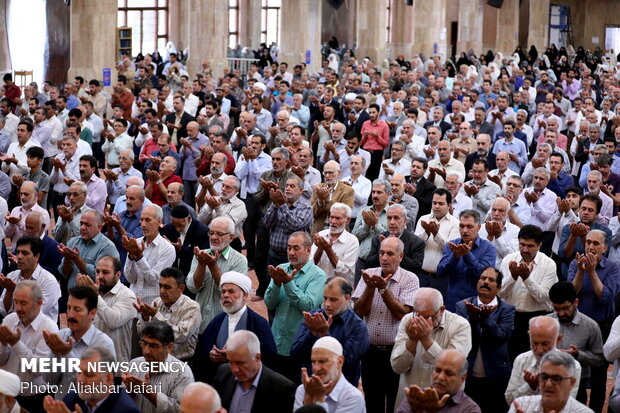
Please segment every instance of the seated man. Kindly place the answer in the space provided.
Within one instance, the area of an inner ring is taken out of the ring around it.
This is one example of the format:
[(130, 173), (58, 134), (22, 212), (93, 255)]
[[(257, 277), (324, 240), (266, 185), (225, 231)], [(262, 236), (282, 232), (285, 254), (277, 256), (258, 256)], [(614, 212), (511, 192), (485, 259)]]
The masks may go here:
[(13, 295), (16, 284), (21, 280), (35, 280), (40, 287), (43, 295), (43, 300), (41, 311), (53, 321), (58, 322), (58, 301), (61, 295), (60, 286), (55, 277), (49, 272), (42, 268), (39, 264), (42, 248), (42, 242), (40, 238), (29, 236), (24, 236), (17, 241), (16, 250), (17, 270), (10, 273), (5, 277), (0, 273), (0, 284), (4, 289), (0, 298), (0, 315), (5, 316), (15, 310)]
[[(162, 321), (151, 321), (143, 328), (140, 343), (143, 355), (131, 361), (133, 367), (131, 372), (136, 374), (122, 374), (122, 380), (126, 387), (134, 390), (129, 393), (142, 413), (171, 412), (178, 412), (181, 396), (188, 385), (194, 381), (191, 369), (187, 366), (179, 371), (162, 372), (158, 371), (145, 371), (140, 366), (146, 362), (151, 363), (182, 363), (170, 353), (174, 346), (174, 332), (170, 325)], [(149, 383), (150, 386), (142, 386)]]
[(592, 413), (593, 411), (574, 399), (574, 390), (578, 387), (579, 377), (579, 373), (575, 367), (575, 360), (571, 355), (564, 353), (555, 351), (551, 351), (544, 355), (540, 362), (540, 373), (535, 375), (536, 386), (541, 388), (541, 394), (533, 395), (527, 395), (519, 397), (514, 401), (509, 413), (530, 412), (575, 412)]
[[(228, 363), (219, 367), (215, 379), (214, 386), (221, 395), (223, 407), (231, 412), (269, 412), (291, 412), (293, 407), (295, 387), (294, 383), (278, 373), (270, 369), (262, 363), (261, 344), (259, 337), (251, 331), (245, 330), (237, 330), (229, 336), (225, 344)], [(251, 400), (243, 396), (253, 388), (254, 392)]]
[[(58, 331), (57, 323), (42, 313), (43, 294), (41, 288), (35, 280), (22, 280), (17, 283), (13, 295), (15, 310), (4, 318), (0, 327), (0, 372), (5, 371), (17, 374), (22, 382), (42, 386), (45, 382), (40, 374), (21, 370), (21, 359), (34, 359), (48, 356), (49, 350), (43, 336), (43, 330), (54, 333)], [(40, 408), (43, 396), (31, 386), (21, 387), (20, 398), (22, 407), (35, 411)]]
[[(391, 353), (390, 362), (395, 373), (400, 375), (399, 389), (413, 384), (423, 387), (428, 387), (431, 383), (431, 373), (434, 368), (433, 364), (442, 349), (454, 349), (463, 354), (469, 353), (472, 343), (470, 325), (464, 318), (452, 312), (446, 311), (441, 294), (437, 290), (430, 288), (421, 288), (416, 291), (413, 302), (413, 308), (417, 311), (405, 315), (400, 321), (393, 349)], [(400, 404), (404, 396), (403, 392), (398, 393), (396, 405)]]
[(140, 335), (142, 330), (149, 321), (154, 320), (165, 322), (172, 327), (174, 334), (174, 346), (170, 354), (181, 360), (188, 360), (194, 355), (201, 318), (200, 309), (197, 303), (183, 293), (185, 289), (185, 277), (181, 271), (175, 268), (168, 267), (161, 270), (159, 281), (159, 297), (154, 300), (152, 304), (145, 303), (139, 297), (134, 306), (140, 314), (137, 323), (137, 331)]
[[(561, 340), (560, 327), (558, 320), (547, 316), (539, 316), (531, 319), (529, 323), (530, 327), (529, 333), (531, 344), (531, 350), (521, 354), (515, 359), (509, 383), (505, 395), (506, 400), (509, 405), (516, 399), (522, 396), (529, 396), (539, 393), (539, 385), (543, 385), (546, 383), (540, 381), (541, 373), (541, 360), (546, 354), (558, 351), (556, 347)], [(581, 365), (571, 356), (574, 365), (576, 384), (570, 391), (572, 397), (576, 396), (579, 386), (581, 374)]]
[(191, 266), (192, 260), (194, 256), (194, 248), (205, 249), (209, 247), (208, 227), (195, 218), (195, 213), (193, 209), (189, 209), (184, 205), (177, 205), (170, 211), (170, 223), (164, 226), (161, 230), (161, 234), (170, 241), (176, 250), (176, 258), (172, 266), (180, 269), (183, 274), (188, 274)]
[(342, 277), (336, 277), (328, 281), (324, 289), (323, 309), (318, 311), (304, 312), (304, 322), (301, 326), (291, 349), (291, 356), (303, 363), (310, 373), (312, 373), (310, 361), (312, 348), (317, 339), (328, 335), (335, 338), (344, 345), (345, 361), (342, 369), (346, 379), (356, 387), (359, 383), (361, 369), (360, 360), (368, 349), (370, 343), (367, 329), (364, 323), (349, 307), (352, 291), (352, 285)]
[(118, 258), (110, 256), (103, 256), (97, 261), (96, 270), (96, 282), (88, 276), (83, 274), (77, 274), (77, 284), (94, 289), (98, 294), (97, 314), (94, 320), (94, 325), (114, 341), (116, 353), (118, 361), (127, 362), (131, 360), (132, 321), (136, 316), (134, 305), (136, 298), (134, 293), (120, 281), (122, 267)]
[(483, 413), (491, 413), (495, 411), (504, 411), (508, 408), (504, 396), (510, 375), (510, 361), (508, 353), (508, 341), (513, 330), (515, 307), (497, 297), (502, 284), (502, 274), (493, 267), (489, 267), (482, 272), (477, 285), (477, 295), (457, 303), (456, 313), (464, 318), (471, 324), (472, 348), (467, 357), (469, 367), (465, 390), (468, 395), (479, 405)]
[(405, 388), (405, 397), (397, 409), (397, 413), (409, 413), (423, 411), (431, 411), (441, 413), (455, 412), (464, 413), (477, 413), (481, 411), (476, 402), (463, 392), (462, 388), (468, 374), (468, 361), (460, 351), (453, 349), (445, 349), (436, 357), (432, 374), (432, 387), (422, 388), (416, 385), (412, 385)]
[(319, 339), (313, 344), (311, 359), (314, 372), (310, 377), (306, 369), (302, 367), (302, 383), (296, 390), (294, 407), (295, 411), (303, 406), (315, 404), (321, 406), (327, 411), (332, 412), (348, 410), (352, 412), (366, 413), (364, 397), (358, 388), (347, 381), (342, 372), (342, 367), (344, 363), (343, 348), (336, 338), (326, 336)]

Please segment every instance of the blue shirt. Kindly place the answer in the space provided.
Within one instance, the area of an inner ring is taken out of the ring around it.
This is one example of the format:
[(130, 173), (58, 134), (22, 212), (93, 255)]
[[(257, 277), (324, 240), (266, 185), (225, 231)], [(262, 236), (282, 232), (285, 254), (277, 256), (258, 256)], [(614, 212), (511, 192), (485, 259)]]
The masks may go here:
[[(94, 238), (87, 242), (83, 241), (80, 235), (71, 238), (67, 243), (67, 247), (72, 249), (77, 246), (78, 248), (80, 257), (86, 262), (86, 272), (94, 281), (95, 277), (95, 265), (99, 258), (107, 255), (119, 258), (119, 254), (116, 247), (113, 242), (101, 233), (98, 233)], [(63, 265), (66, 259), (64, 258), (59, 266), (59, 272), (66, 278), (68, 278), (68, 289), (75, 285), (75, 280), (77, 275), (80, 271), (75, 263), (72, 263), (71, 273), (67, 275), (63, 273)]]
[[(566, 274), (569, 270), (569, 264), (574, 260), (576, 252), (583, 254), (585, 251), (585, 247), (582, 242), (580, 237), (576, 238), (573, 249), (573, 254), (569, 256), (566, 255), (566, 244), (570, 235), (570, 224), (568, 224), (563, 227), (558, 254), (563, 261), (561, 270), (562, 274)], [(611, 230), (606, 226), (604, 226), (596, 222), (590, 225), (590, 230), (598, 229), (606, 232), (606, 245), (611, 246), (612, 235)], [(609, 248), (604, 255), (608, 256)]]
[(520, 173), (521, 169), (527, 164), (528, 160), (528, 155), (526, 145), (520, 140), (514, 137), (510, 143), (506, 142), (505, 138), (497, 140), (494, 145), (492, 152), (496, 155), (501, 152), (506, 152), (515, 154), (519, 158), (519, 162), (517, 163), (511, 160), (508, 167), (516, 173)]
[[(457, 302), (472, 296), (477, 296), (477, 291), (476, 286), (480, 275), (485, 268), (490, 267), (495, 267), (496, 249), (494, 245), (488, 241), (477, 237), (472, 248), (470, 253), (462, 257), (458, 258), (454, 255), (447, 242), (444, 248), (443, 255), (437, 267), (437, 274), (449, 277), (450, 282), (446, 299), (446, 307), (448, 311), (455, 312)], [(459, 244), (463, 242), (461, 238), (450, 241), (455, 244)]]
[[(269, 310), (275, 310), (275, 315), (272, 326), (272, 332), (280, 355), (289, 356), (291, 348), (303, 319), (303, 312), (320, 308), (323, 297), (323, 292), (326, 280), (325, 272), (309, 260), (297, 273), (291, 281), (285, 284), (277, 285), (271, 280), (264, 296), (264, 301)], [(290, 274), (294, 269), (290, 262), (278, 266)]]
[(557, 179), (549, 181), (547, 188), (552, 191), (560, 197), (563, 198), (565, 197), (565, 190), (569, 187), (573, 186), (574, 182), (573, 177), (563, 172), (561, 172), (557, 177)]
[[(138, 238), (143, 236), (140, 220), (141, 213), (144, 207), (144, 205), (136, 214), (132, 215), (125, 209), (119, 214), (121, 225), (127, 233), (127, 238)], [(127, 256), (127, 252), (122, 245), (122, 239), (115, 229), (114, 244), (119, 252), (121, 264), (121, 268), (124, 268)]]
[(74, 95), (69, 95), (71, 96), (67, 97), (67, 103), (66, 107), (69, 111), (73, 109), (78, 107), (80, 104), (80, 102), (78, 98)]
[[(596, 267), (596, 273), (603, 285), (602, 295), (600, 299), (595, 294), (590, 278), (588, 274), (584, 274), (582, 286), (578, 294), (579, 302), (579, 311), (598, 322), (613, 321), (615, 316), (615, 297), (620, 291), (620, 266), (615, 262), (603, 257)], [(570, 265), (568, 273), (568, 281), (572, 282), (576, 276), (577, 270), (577, 265), (574, 259)]]
[(183, 180), (192, 181), (197, 181), (195, 159), (200, 157), (200, 146), (208, 144), (209, 140), (206, 136), (200, 133), (194, 140), (188, 136), (187, 139), (191, 142), (191, 147), (189, 148), (183, 145), (179, 145), (179, 152), (181, 157), (184, 161), (182, 175)]
[(262, 372), (262, 363), (259, 371), (249, 388), (245, 390), (240, 382), (237, 381), (229, 409), (229, 413), (242, 413), (251, 412), (255, 397), (257, 388)]
[[(334, 317), (329, 329), (328, 335), (337, 339), (343, 345), (343, 354), (345, 358), (344, 364), (342, 368), (342, 372), (345, 377), (351, 384), (356, 385), (359, 383), (361, 368), (360, 362), (361, 358), (369, 348), (370, 342), (367, 326), (362, 319), (355, 314), (351, 309), (347, 309), (341, 314)], [(310, 360), (312, 348), (314, 344), (320, 337), (314, 335), (303, 322), (291, 350), (291, 356), (298, 360), (302, 360), (310, 376), (312, 371)], [(312, 313), (320, 312), (328, 319), (323, 309)]]

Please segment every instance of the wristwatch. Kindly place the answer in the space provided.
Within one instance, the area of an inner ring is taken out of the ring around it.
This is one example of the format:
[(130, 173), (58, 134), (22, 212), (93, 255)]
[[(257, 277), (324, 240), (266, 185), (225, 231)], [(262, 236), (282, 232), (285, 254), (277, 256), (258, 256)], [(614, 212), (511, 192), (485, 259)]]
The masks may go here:
[(387, 288), (381, 288), (383, 289), (379, 289), (378, 291), (380, 295), (383, 295), (387, 290)]

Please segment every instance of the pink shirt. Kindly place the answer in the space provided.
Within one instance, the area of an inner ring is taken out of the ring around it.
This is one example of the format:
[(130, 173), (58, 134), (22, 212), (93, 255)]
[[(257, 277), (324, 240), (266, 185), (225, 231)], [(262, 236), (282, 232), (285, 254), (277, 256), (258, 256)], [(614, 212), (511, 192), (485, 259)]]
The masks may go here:
[[(378, 120), (374, 126), (369, 119), (363, 123), (362, 130), (361, 128), (362, 140), (361, 145), (363, 149), (368, 150), (382, 150), (389, 145), (389, 127), (384, 121)], [(365, 140), (364, 137), (365, 132), (375, 132), (377, 136), (372, 135), (368, 135)]]

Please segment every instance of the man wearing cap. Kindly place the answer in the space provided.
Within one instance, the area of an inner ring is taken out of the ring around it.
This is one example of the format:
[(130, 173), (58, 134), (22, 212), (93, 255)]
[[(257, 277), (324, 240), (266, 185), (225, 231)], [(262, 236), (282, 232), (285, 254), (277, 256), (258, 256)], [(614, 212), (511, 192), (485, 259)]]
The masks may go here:
[(310, 377), (306, 369), (302, 367), (302, 383), (296, 390), (294, 409), (296, 410), (303, 406), (314, 404), (322, 406), (327, 412), (350, 413), (366, 413), (366, 408), (363, 395), (357, 388), (348, 382), (342, 373), (342, 367), (344, 362), (343, 347), (334, 337), (325, 336), (316, 341), (312, 348), (311, 360), (314, 373)]
[(220, 293), (220, 304), (223, 312), (214, 317), (201, 335), (197, 346), (194, 361), (194, 366), (200, 366), (199, 370), (195, 368), (195, 376), (197, 380), (211, 382), (218, 366), (227, 361), (226, 356), (227, 352), (224, 348), (228, 340), (235, 331), (244, 330), (250, 331), (257, 336), (260, 342), (260, 353), (267, 362), (277, 354), (275, 342), (269, 325), (265, 318), (246, 306), (246, 301), (251, 290), (251, 279), (244, 274), (234, 271), (223, 273), (219, 283)]
[(7, 371), (0, 369), (0, 411), (3, 413), (28, 413), (28, 411), (20, 407), (20, 406), (16, 399), (20, 392), (21, 385), (20, 378), (16, 375)]
[(196, 219), (194, 210), (187, 207), (187, 205), (180, 204), (173, 207), (170, 211), (169, 223), (162, 228), (161, 234), (172, 243), (176, 250), (176, 258), (172, 266), (180, 269), (184, 274), (188, 274), (191, 267), (191, 263), (194, 256), (194, 248), (205, 249), (209, 248), (209, 241), (208, 234), (209, 228), (204, 224)]

